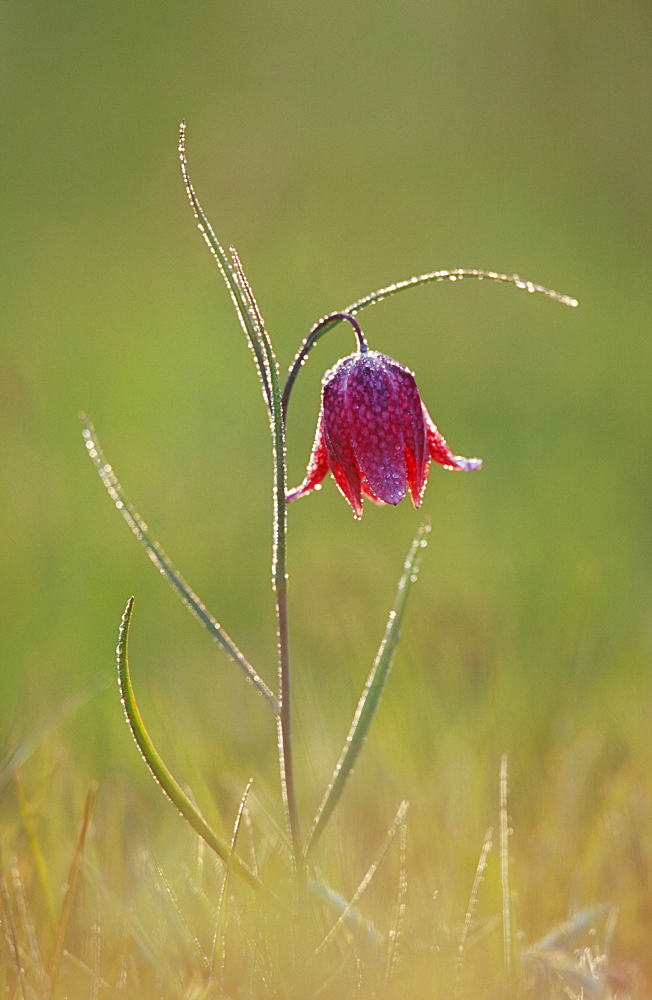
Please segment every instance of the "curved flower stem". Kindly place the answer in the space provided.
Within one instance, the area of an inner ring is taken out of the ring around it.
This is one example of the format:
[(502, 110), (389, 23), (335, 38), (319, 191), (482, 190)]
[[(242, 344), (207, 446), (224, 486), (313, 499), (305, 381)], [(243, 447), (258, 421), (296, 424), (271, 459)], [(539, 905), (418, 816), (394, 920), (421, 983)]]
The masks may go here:
[(290, 396), (295, 380), (311, 349), (322, 336), (341, 321), (348, 321), (353, 327), (358, 343), (358, 348), (361, 353), (367, 352), (369, 348), (362, 330), (354, 316), (349, 311), (344, 311), (330, 314), (319, 321), (311, 330), (294, 359), (286, 380), (283, 392), (282, 401), (283, 419), (285, 420)]

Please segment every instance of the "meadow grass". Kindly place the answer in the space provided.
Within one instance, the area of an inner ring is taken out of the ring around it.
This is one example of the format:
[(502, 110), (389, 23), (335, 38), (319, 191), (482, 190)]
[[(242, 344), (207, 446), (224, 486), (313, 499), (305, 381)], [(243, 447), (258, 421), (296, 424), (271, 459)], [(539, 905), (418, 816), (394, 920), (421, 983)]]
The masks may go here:
[[(532, 617), (531, 639), (542, 634), (538, 616), (549, 614), (540, 657), (558, 656), (537, 676), (536, 640), (528, 667), (503, 662), (507, 644), (491, 648), (495, 624), (450, 595), (422, 603), (417, 613), (432, 615), (432, 626), (404, 636), (399, 675), (380, 704), (425, 542), (424, 527), (415, 536), (376, 657), (347, 736), (340, 710), (353, 688), (341, 651), (325, 677), (319, 677), (332, 642), (347, 645), (346, 627), (354, 629), (356, 658), (367, 639), (368, 621), (353, 614), (344, 628), (316, 629), (327, 648), (316, 654), (310, 642), (299, 644), (308, 669), (297, 681), (298, 756), (303, 780), (295, 779), (286, 681), (288, 639), (282, 595), (285, 584), (285, 430), (278, 370), (268, 337), (237, 254), (225, 252), (212, 233), (184, 173), (195, 214), (225, 277), (256, 360), (273, 433), (276, 481), (273, 574), (279, 642), (279, 686), (275, 695), (175, 569), (125, 496), (89, 422), (85, 426), (86, 446), (114, 502), (162, 575), (249, 681), (278, 724), (282, 798), (274, 768), (274, 724), (242, 709), (242, 691), (222, 691), (219, 724), (201, 701), (208, 689), (177, 677), (156, 695), (154, 742), (137, 704), (127, 662), (127, 633), (134, 604), (130, 600), (121, 626), (118, 659), (121, 698), (133, 735), (149, 769), (183, 817), (141, 785), (115, 773), (83, 782), (83, 725), (68, 747), (61, 733), (99, 693), (95, 684), (58, 703), (38, 728), (16, 737), (0, 767), (2, 814), (2, 991), (15, 997), (307, 998), (324, 996), (397, 997), (643, 997), (649, 975), (650, 790), (645, 702), (608, 675), (609, 658), (595, 658), (601, 690), (586, 677), (581, 584), (572, 589), (571, 616), (524, 602), (521, 623)], [(304, 354), (337, 322), (373, 302), (450, 274), (436, 272), (383, 289), (313, 327)], [(609, 698), (609, 683), (617, 689), (617, 711), (606, 723), (597, 708)], [(368, 566), (352, 568), (353, 594), (364, 590)], [(487, 273), (484, 277), (551, 294), (519, 279)], [(320, 615), (330, 592), (322, 585), (315, 591)], [(447, 538), (435, 526), (436, 556)], [(626, 675), (635, 680), (638, 665), (630, 659)]]
[[(396, 762), (378, 740), (368, 747), (372, 758), (342, 803), (339, 818), (319, 844), (307, 897), (298, 903), (287, 875), (288, 850), (274, 787), (251, 786), (239, 812), (237, 782), (220, 768), (204, 775), (208, 785), (230, 786), (231, 831), (241, 852), (275, 896), (263, 898), (222, 865), (163, 800), (121, 777), (82, 789), (74, 757), (55, 735), (46, 738), (3, 788), (2, 928), (2, 985), (7, 995), (22, 997), (300, 997), (325, 996), (400, 997), (490, 997), (645, 996), (649, 899), (645, 875), (650, 859), (649, 790), (642, 761), (624, 745), (612, 749), (587, 726), (545, 770), (530, 761), (531, 773), (539, 776), (535, 790), (527, 788), (529, 768), (521, 761), (508, 799), (497, 766), (488, 776), (484, 752), (469, 760), (469, 746), (433, 756), (428, 782), (409, 774), (403, 783), (415, 806), (392, 817), (391, 797), (378, 774), (396, 775)], [(455, 745), (455, 733), (439, 735)]]

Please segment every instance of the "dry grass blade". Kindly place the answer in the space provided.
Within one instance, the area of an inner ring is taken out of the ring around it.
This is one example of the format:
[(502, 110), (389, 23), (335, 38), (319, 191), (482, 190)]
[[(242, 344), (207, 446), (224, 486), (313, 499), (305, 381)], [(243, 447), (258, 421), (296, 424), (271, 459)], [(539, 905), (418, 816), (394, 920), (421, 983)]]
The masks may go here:
[(147, 860), (151, 871), (154, 883), (158, 886), (162, 896), (170, 901), (182, 937), (185, 954), (195, 954), (203, 970), (210, 969), (210, 962), (203, 949), (200, 941), (193, 929), (175, 890), (160, 864), (149, 856)]
[(549, 997), (553, 1000), (614, 1000), (629, 1000), (634, 995), (639, 996), (639, 992), (630, 992), (631, 987), (637, 988), (634, 982), (613, 984), (606, 957), (589, 948), (583, 948), (571, 953), (560, 951), (545, 951), (529, 950), (523, 954), (523, 965), (532, 984), (533, 995)]
[(466, 945), (473, 917), (477, 904), (480, 886), (483, 878), (487, 863), (488, 856), (492, 847), (493, 828), (489, 827), (486, 833), (476, 869), (474, 879), (458, 945), (451, 987), (451, 996), (455, 995), (458, 980), (463, 964)]
[(407, 886), (407, 827), (404, 823), (400, 828), (399, 834), (400, 842), (400, 861), (398, 890), (393, 922), (389, 934), (389, 946), (385, 982), (390, 980), (397, 964), (399, 949), (403, 934), (405, 921)]
[[(64, 948), (64, 954), (67, 963), (84, 973), (91, 983), (91, 991), (89, 1000), (95, 1000), (100, 995), (100, 991), (108, 991), (110, 996), (114, 988), (108, 981), (99, 974), (101, 931), (99, 925), (95, 924), (91, 928), (90, 950), (92, 966), (85, 962), (76, 955)], [(118, 984), (115, 989), (121, 989)]]
[(508, 841), (510, 833), (507, 808), (508, 802), (508, 786), (507, 753), (501, 757), (500, 778), (500, 858), (503, 934), (503, 951), (505, 972), (509, 973), (512, 967), (511, 897), (509, 877), (509, 846)]
[(92, 926), (90, 931), (91, 968), (92, 980), (90, 1000), (98, 1000), (101, 978), (100, 974), (101, 962), (101, 948), (102, 942), (100, 921), (97, 919)]
[(238, 836), (242, 821), (248, 796), (254, 779), (250, 778), (242, 795), (235, 821), (231, 841), (231, 849), (227, 859), (218, 902), (215, 931), (212, 948), (211, 969), (211, 974), (215, 975), (215, 963), (218, 945), (221, 941), (223, 949), (224, 927), (226, 921), (225, 914), (225, 906), (226, 892), (231, 870), (231, 860), (234, 855)]
[(35, 870), (46, 905), (51, 930), (53, 934), (56, 926), (56, 911), (53, 894), (44, 857), (42, 853), (38, 836), (33, 822), (20, 771), (17, 770), (14, 777), (20, 811)]
[[(1, 923), (10, 954), (10, 960), (13, 964), (13, 968), (17, 981), (21, 999), (25, 1000), (25, 992), (24, 975), (19, 944), (4, 870), (0, 867), (0, 909)], [(7, 968), (3, 962), (3, 968)]]
[(72, 904), (77, 884), (83, 849), (90, 822), (99, 785), (94, 780), (89, 787), (79, 831), (70, 866), (60, 913), (56, 929), (55, 944), (49, 967), (50, 986), (48, 997), (53, 998), (59, 974), (64, 942), (72, 908)]
[(351, 918), (355, 918), (354, 922), (356, 926), (360, 924), (360, 918), (355, 912), (355, 908), (369, 885), (401, 826), (404, 822), (409, 806), (408, 801), (403, 801), (400, 806), (377, 854), (351, 899), (342, 911), (336, 922), (317, 947), (316, 954), (322, 952), (334, 938), (339, 931)]
[(27, 898), (26, 888), (16, 859), (11, 859), (10, 870), (11, 885), (16, 912), (19, 921), (25, 952), (25, 964), (29, 963), (27, 970), (30, 974), (30, 980), (37, 983), (38, 992), (45, 995), (48, 988), (48, 976), (41, 955), (41, 951)]

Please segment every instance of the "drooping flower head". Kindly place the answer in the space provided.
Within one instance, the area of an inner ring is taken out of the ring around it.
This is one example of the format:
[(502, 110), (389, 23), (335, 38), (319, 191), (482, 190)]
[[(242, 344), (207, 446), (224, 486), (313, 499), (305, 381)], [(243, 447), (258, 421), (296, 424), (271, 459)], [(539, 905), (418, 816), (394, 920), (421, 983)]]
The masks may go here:
[(341, 360), (323, 378), (320, 412), (315, 439), (305, 478), (301, 485), (287, 494), (288, 503), (304, 495), (320, 485), (329, 469), (357, 519), (362, 515), (364, 495), (376, 503), (398, 504), (409, 490), (414, 507), (420, 508), (427, 481), (430, 459), (452, 470), (472, 471), (482, 466), (480, 458), (467, 459), (453, 454), (422, 403), (413, 373), (391, 358), (367, 348), (363, 339), (357, 352)]

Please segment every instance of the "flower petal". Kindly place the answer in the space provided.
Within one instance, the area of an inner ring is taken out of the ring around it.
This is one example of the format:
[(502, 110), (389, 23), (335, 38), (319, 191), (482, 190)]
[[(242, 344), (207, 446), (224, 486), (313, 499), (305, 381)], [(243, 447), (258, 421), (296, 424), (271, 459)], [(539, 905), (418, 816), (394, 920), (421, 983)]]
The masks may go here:
[(345, 401), (348, 376), (347, 366), (339, 365), (327, 375), (322, 388), (323, 430), (327, 459), (332, 474), (339, 488), (353, 509), (356, 519), (362, 516), (362, 489), (360, 472), (351, 438), (351, 430)]
[(367, 352), (357, 356), (349, 372), (346, 391), (346, 408), (348, 413), (355, 453), (362, 475), (375, 495), (385, 503), (396, 505), (405, 496), (407, 485), (407, 474), (402, 424), (398, 408), (396, 393), (393, 384), (393, 374), (387, 358), (375, 352)]
[(323, 417), (320, 413), (312, 451), (304, 480), (299, 487), (286, 492), (286, 502), (290, 502), (306, 494), (312, 490), (319, 487), (329, 468), (323, 431)]
[(384, 505), (385, 501), (381, 500), (375, 493), (370, 486), (366, 479), (362, 479), (362, 490), (363, 496), (368, 498), (375, 504), (379, 506)]
[(473, 471), (482, 467), (482, 460), (477, 458), (468, 459), (461, 456), (454, 455), (432, 420), (427, 410), (423, 404), (423, 412), (426, 425), (429, 455), (432, 460), (451, 470)]
[(429, 460), (427, 434), (422, 403), (413, 373), (396, 362), (391, 362), (393, 383), (396, 394), (398, 412), (401, 421), (404, 441), (407, 476), (407, 485), (415, 508), (420, 508), (428, 477)]

